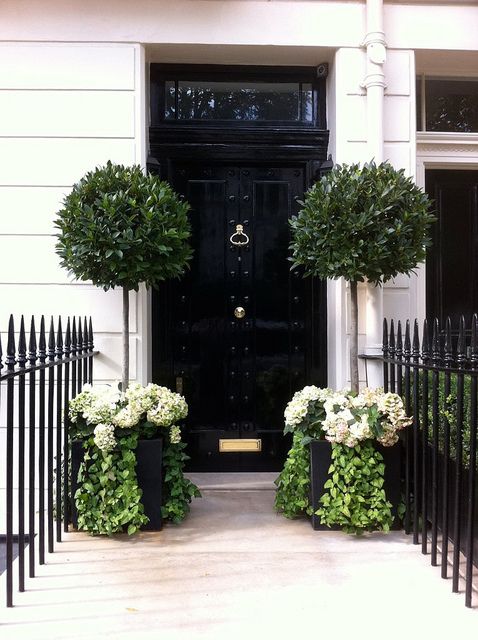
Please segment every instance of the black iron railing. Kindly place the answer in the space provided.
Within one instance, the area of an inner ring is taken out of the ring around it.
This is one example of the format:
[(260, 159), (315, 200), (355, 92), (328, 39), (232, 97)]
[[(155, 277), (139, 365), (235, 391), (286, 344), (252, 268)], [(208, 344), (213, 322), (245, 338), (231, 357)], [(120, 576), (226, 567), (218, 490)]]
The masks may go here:
[[(40, 565), (45, 563), (45, 552), (53, 553), (55, 542), (61, 542), (62, 530), (68, 531), (69, 503), (68, 470), (69, 462), (68, 421), (63, 419), (67, 414), (68, 401), (80, 392), (84, 383), (92, 381), (94, 348), (91, 318), (67, 320), (65, 332), (60, 318), (55, 332), (53, 317), (47, 334), (43, 315), (38, 334), (32, 317), (28, 337), (25, 330), (24, 317), (21, 318), (17, 345), (13, 315), (10, 316), (5, 357), (3, 361), (2, 344), (0, 335), (0, 391), (1, 427), (6, 428), (6, 447), (0, 453), (0, 468), (5, 470), (5, 504), (6, 606), (13, 605), (13, 556), (14, 542), (18, 547), (18, 591), (25, 591), (25, 548), (28, 543), (28, 576), (34, 578), (37, 560)], [(13, 487), (17, 480), (17, 498)]]
[(407, 320), (403, 333), (402, 324), (384, 321), (383, 344), (383, 364), (384, 388), (402, 396), (408, 413), (413, 416), (413, 427), (405, 437), (405, 531), (413, 535), (414, 544), (421, 544), (422, 553), (430, 555), (432, 565), (437, 566), (440, 551), (441, 577), (447, 578), (451, 560), (452, 591), (458, 593), (460, 581), (460, 557), (465, 556), (465, 602), (467, 607), (472, 607), (474, 566), (478, 557), (477, 453), (478, 361), (478, 318), (475, 314), (470, 326), (466, 326), (463, 316), (453, 332), (449, 318), (443, 328), (436, 319), (430, 329), (426, 320), (420, 333), (416, 320), (412, 328)]

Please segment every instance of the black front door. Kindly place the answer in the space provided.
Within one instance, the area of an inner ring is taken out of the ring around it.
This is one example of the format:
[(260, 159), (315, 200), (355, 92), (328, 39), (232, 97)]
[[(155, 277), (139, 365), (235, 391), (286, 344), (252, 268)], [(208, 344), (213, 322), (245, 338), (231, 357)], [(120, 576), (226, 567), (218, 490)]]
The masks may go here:
[(433, 227), (433, 243), (427, 255), (427, 316), (431, 319), (438, 316), (442, 325), (448, 315), (451, 319), (453, 328), (457, 329), (460, 317), (463, 313), (468, 323), (472, 314), (478, 311), (478, 171), (458, 170), (431, 170), (426, 172), (426, 190), (433, 200), (438, 220)]
[(190, 409), (185, 436), (193, 470), (277, 470), (281, 467), (291, 441), (283, 436), (283, 411), (292, 393), (310, 381), (321, 382), (321, 344), (318, 300), (322, 284), (301, 278), (298, 272), (291, 272), (288, 257), (289, 232), (288, 218), (299, 209), (296, 200), (303, 196), (305, 187), (304, 166), (258, 166), (210, 165), (175, 163), (170, 174), (172, 185), (190, 202), (194, 250), (194, 258), (189, 275), (160, 291), (154, 322), (159, 329), (156, 380), (171, 384), (185, 395)]

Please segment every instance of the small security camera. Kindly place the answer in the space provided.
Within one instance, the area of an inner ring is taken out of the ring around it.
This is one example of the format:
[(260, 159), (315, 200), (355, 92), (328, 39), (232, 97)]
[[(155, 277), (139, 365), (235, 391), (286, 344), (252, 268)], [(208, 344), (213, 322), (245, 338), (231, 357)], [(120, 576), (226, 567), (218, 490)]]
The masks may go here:
[(328, 74), (329, 67), (328, 63), (322, 63), (317, 66), (317, 77), (320, 78), (326, 78)]

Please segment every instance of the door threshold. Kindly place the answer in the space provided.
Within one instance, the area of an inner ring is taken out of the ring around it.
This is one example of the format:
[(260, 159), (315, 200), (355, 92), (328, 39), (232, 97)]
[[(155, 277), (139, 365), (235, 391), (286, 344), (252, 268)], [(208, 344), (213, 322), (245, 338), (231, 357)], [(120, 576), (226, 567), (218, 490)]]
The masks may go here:
[(278, 476), (280, 472), (190, 472), (186, 474), (188, 478), (198, 486), (201, 491), (214, 490), (222, 490), (226, 491), (235, 490), (249, 491), (260, 490), (269, 490), (274, 491), (276, 488), (274, 481)]

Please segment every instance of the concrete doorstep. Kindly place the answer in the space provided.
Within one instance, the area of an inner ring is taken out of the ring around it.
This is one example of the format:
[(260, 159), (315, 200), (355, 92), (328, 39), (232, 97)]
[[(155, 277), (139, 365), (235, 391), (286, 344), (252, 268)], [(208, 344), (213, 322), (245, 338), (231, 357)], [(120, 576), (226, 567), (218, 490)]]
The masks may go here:
[(93, 537), (70, 531), (33, 580), (27, 580), (25, 594), (14, 593), (14, 609), (0, 608), (0, 639), (39, 638), (159, 638), (168, 640), (281, 638), (330, 637), (340, 639), (401, 638), (411, 634), (443, 639), (478, 630), (478, 611), (464, 608), (464, 594), (451, 594), (451, 580), (441, 580), (439, 572), (403, 532), (378, 533), (355, 537), (336, 532), (314, 532), (307, 520), (289, 521), (273, 511), (275, 474), (195, 474), (193, 478), (200, 485), (204, 497), (194, 500), (189, 518), (179, 526), (169, 525), (159, 533), (141, 533), (134, 536)]

